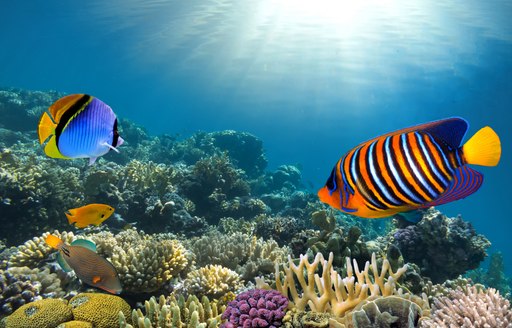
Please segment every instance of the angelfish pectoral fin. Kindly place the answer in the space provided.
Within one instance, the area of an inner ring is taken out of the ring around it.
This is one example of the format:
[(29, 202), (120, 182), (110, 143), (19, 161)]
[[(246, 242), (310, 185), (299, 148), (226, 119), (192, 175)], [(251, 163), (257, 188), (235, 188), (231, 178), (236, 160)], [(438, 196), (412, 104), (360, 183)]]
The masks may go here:
[(426, 209), (416, 209), (418, 210), (414, 210), (406, 212), (398, 213), (392, 216), (395, 218), (400, 219), (401, 219), (405, 220), (414, 224), (415, 224), (421, 221), (423, 217), (426, 212)]

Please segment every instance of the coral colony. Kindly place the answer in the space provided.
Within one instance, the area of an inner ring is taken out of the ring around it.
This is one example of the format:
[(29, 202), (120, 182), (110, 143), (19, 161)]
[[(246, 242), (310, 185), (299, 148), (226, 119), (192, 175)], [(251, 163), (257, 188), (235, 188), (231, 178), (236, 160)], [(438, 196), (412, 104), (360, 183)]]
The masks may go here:
[[(119, 132), (127, 142), (118, 153), (107, 153), (90, 166), (83, 160), (55, 160), (44, 155), (34, 131), (42, 112), (63, 94), (0, 88), (0, 307), (1, 327), (346, 327), (511, 327), (510, 284), (503, 272), (503, 262), (499, 253), (492, 255), (489, 269), (479, 267), (487, 255), (490, 242), (461, 217), (449, 219), (436, 209), (429, 209), (418, 224), (392, 219), (373, 220), (359, 219), (330, 209), (303, 185), (299, 168), (284, 164), (273, 171), (268, 170), (262, 141), (251, 134), (233, 131), (199, 132), (185, 139), (167, 135), (150, 136), (144, 128), (120, 118)], [(95, 243), (97, 254), (112, 263), (118, 274), (123, 290), (120, 295), (112, 295), (82, 283), (73, 272), (64, 272), (55, 261), (55, 251), (44, 242), (50, 233), (69, 245), (80, 238)], [(101, 224), (81, 229), (68, 223), (64, 211), (92, 203), (109, 204), (116, 212)]]

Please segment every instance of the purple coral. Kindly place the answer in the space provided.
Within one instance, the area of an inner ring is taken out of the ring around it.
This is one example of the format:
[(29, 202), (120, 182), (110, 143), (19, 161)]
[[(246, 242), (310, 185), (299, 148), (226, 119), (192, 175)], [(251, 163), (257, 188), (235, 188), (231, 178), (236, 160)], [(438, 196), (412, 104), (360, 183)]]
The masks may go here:
[(280, 327), (288, 305), (288, 299), (278, 292), (274, 290), (252, 289), (237, 295), (234, 301), (230, 301), (221, 318), (229, 320), (220, 327), (222, 328), (239, 328), (262, 327)]

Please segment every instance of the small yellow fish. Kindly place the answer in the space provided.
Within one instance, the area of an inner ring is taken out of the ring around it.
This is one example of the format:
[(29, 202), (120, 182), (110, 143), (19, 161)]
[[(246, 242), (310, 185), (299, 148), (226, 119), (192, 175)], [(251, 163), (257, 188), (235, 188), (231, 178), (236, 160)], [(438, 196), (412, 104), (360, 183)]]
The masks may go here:
[(85, 206), (73, 209), (68, 210), (65, 214), (67, 216), (69, 224), (77, 223), (74, 225), (78, 228), (84, 228), (92, 224), (97, 226), (110, 217), (113, 213), (115, 209), (109, 205), (101, 204), (90, 204)]
[(93, 242), (83, 239), (78, 239), (69, 245), (65, 244), (60, 238), (50, 234), (45, 239), (46, 243), (53, 248), (57, 249), (59, 253), (57, 257), (57, 261), (63, 270), (67, 272), (73, 270), (78, 278), (83, 282), (87, 284), (104, 290), (113, 294), (120, 294), (123, 290), (115, 267), (107, 260), (96, 253), (96, 246)]

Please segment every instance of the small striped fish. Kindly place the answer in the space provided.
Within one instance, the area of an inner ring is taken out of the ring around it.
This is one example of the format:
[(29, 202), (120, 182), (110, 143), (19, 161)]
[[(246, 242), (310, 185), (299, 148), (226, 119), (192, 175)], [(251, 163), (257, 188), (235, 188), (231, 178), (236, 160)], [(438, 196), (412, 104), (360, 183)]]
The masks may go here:
[(494, 166), (498, 164), (501, 153), (500, 137), (489, 127), (484, 127), (461, 147), (461, 142), (468, 128), (468, 122), (461, 118), (449, 118), (407, 128), (383, 135), (363, 143), (351, 150), (336, 163), (324, 187), (319, 190), (318, 195), (321, 201), (344, 212), (365, 218), (380, 218), (443, 204), (463, 198), (475, 192), (483, 183), (483, 175), (467, 166), (467, 164)]
[(66, 159), (79, 158), (89, 158), (92, 165), (99, 156), (105, 155), (111, 149), (117, 151), (116, 147), (120, 146), (124, 142), (117, 132), (117, 118), (109, 106), (97, 98), (84, 94), (74, 94), (58, 99), (49, 109), (49, 114), (45, 112), (41, 116), (38, 127), (39, 140), (42, 145), (48, 139), (44, 151), (49, 157)]

